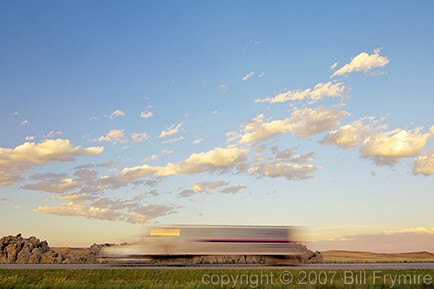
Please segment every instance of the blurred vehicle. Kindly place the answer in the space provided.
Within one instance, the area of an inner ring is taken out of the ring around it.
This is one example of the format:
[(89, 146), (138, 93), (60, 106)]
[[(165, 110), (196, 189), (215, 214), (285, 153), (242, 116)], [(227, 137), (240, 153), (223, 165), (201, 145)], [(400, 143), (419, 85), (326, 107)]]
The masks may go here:
[(148, 234), (138, 241), (131, 244), (103, 248), (98, 259), (102, 262), (140, 262), (145, 260), (163, 258), (177, 258), (181, 257), (186, 258), (197, 256), (240, 255), (271, 256), (280, 257), (301, 255), (301, 253), (294, 239), (296, 230), (294, 227), (278, 226), (202, 226), (198, 225), (194, 226), (173, 225), (171, 226), (159, 226), (151, 227)]

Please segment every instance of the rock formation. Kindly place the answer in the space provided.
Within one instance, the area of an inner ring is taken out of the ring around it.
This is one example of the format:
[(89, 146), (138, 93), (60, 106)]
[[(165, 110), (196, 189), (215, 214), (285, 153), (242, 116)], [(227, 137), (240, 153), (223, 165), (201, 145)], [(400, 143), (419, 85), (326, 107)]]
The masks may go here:
[(73, 253), (72, 252), (68, 252), (64, 255), (58, 253), (49, 248), (47, 241), (41, 241), (37, 238), (33, 236), (29, 238), (24, 238), (19, 234), (15, 236), (6, 236), (0, 239), (0, 263), (48, 263), (52, 264), (69, 263), (76, 263), (77, 261)]

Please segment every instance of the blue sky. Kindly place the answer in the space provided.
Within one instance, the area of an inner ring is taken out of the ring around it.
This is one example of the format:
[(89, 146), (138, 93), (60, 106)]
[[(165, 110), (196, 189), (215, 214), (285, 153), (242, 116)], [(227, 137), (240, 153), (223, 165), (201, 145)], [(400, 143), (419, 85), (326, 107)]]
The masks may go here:
[[(0, 5), (0, 130), (0, 233), (32, 235), (48, 239), (51, 244), (85, 246), (94, 242), (120, 241), (143, 231), (144, 226), (158, 223), (280, 225), (306, 226), (312, 246), (320, 249), (351, 248), (382, 251), (434, 250), (433, 176), (434, 170), (434, 100), (431, 82), (434, 77), (434, 21), (430, 15), (434, 5), (430, 1), (382, 3), (372, 2), (354, 3), (315, 1), (236, 1), (207, 2), (199, 1), (42, 1), (3, 1)], [(357, 243), (366, 238), (374, 240), (378, 248)], [(390, 238), (396, 239), (396, 247), (381, 246), (390, 243)]]

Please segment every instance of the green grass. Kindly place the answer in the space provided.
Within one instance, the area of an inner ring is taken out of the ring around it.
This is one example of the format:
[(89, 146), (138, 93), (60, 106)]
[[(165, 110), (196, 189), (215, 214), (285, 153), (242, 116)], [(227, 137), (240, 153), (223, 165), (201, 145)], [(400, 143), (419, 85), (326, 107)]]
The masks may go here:
[[(287, 270), (279, 268), (262, 270), (258, 269), (246, 270), (216, 269), (175, 269), (171, 270), (159, 269), (146, 270), (132, 269), (74, 270), (48, 269), (50, 270), (4, 269), (0, 270), (0, 288), (144, 288), (434, 288), (434, 270), (377, 270), (381, 273), (375, 273), (378, 278), (374, 280), (374, 270), (368, 270), (361, 271), (355, 270)], [(397, 278), (394, 285), (391, 278)], [(213, 282), (217, 284), (204, 284)], [(358, 278), (356, 283), (356, 276), (363, 278)], [(418, 281), (416, 276), (420, 276)]]

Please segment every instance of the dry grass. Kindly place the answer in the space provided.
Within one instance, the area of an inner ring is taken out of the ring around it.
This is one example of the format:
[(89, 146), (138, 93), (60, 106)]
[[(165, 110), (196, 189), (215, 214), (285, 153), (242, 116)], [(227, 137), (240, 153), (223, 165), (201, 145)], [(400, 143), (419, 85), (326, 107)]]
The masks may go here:
[(71, 251), (77, 258), (84, 257), (86, 257), (89, 253), (89, 248), (83, 248), (65, 247), (51, 247), (51, 249), (58, 253), (62, 254), (64, 255), (67, 251)]
[(338, 263), (339, 262), (360, 262), (364, 263), (367, 262), (371, 263), (386, 262), (434, 262), (434, 254), (429, 252), (424, 252), (398, 253), (376, 253), (368, 252), (346, 251), (331, 250), (329, 251), (323, 251), (324, 262)]

